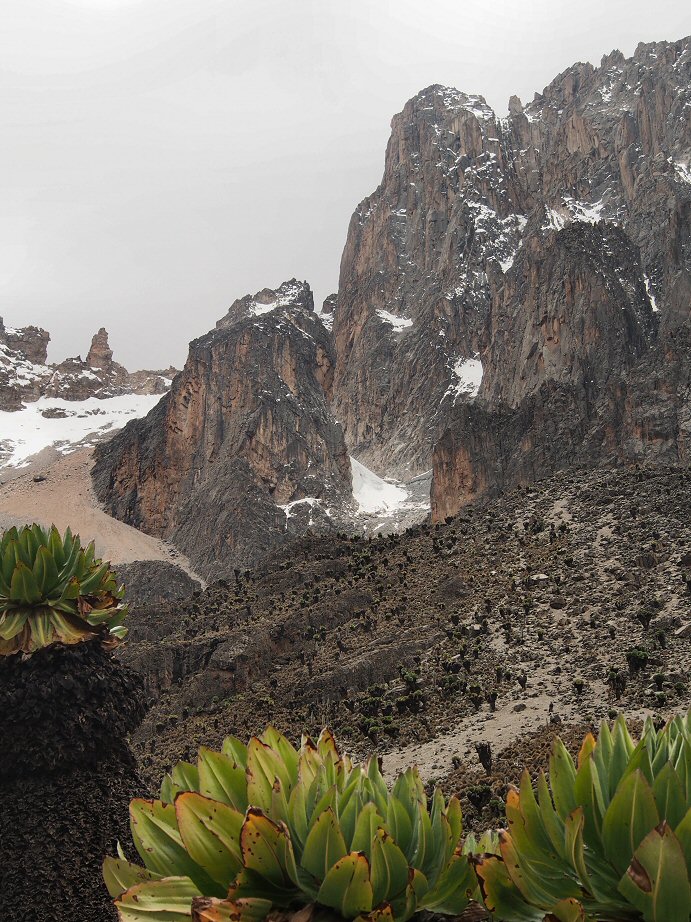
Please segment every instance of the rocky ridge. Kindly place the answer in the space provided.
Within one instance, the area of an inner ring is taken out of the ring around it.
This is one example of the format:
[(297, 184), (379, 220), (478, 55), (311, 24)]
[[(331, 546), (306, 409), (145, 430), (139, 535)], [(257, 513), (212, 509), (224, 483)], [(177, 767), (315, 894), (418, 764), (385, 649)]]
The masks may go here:
[(175, 379), (169, 393), (144, 419), (131, 422), (110, 442), (97, 448), (93, 478), (97, 494), (111, 514), (144, 531), (170, 540), (188, 555), (196, 570), (206, 578), (252, 561), (307, 528), (329, 532), (352, 515), (352, 486), (350, 462), (341, 428), (329, 411), (333, 374), (333, 354), (328, 331), (316, 312), (309, 284), (292, 280), (237, 300), (210, 333), (192, 342), (184, 369)]
[(91, 397), (102, 399), (127, 394), (164, 394), (177, 371), (172, 367), (162, 371), (138, 371), (131, 373), (113, 360), (113, 353), (109, 345), (107, 332), (103, 327), (94, 335), (86, 359), (76, 356), (55, 364), (48, 363), (47, 354), (50, 333), (34, 326), (15, 329), (5, 326), (0, 317), (0, 411), (17, 411), (43, 397), (59, 398), (70, 401), (82, 401)]

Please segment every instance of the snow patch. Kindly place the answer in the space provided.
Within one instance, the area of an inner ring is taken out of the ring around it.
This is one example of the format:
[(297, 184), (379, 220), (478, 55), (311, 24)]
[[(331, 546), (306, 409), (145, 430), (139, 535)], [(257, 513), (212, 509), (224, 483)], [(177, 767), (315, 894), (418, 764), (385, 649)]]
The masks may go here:
[(658, 313), (660, 309), (657, 304), (652, 288), (650, 281), (647, 274), (643, 273), (643, 279), (647, 295), (650, 302), (651, 308), (654, 313)]
[(248, 310), (251, 315), (256, 316), (260, 316), (269, 313), (277, 308), (291, 304), (297, 299), (303, 290), (303, 286), (300, 284), (285, 283), (276, 291), (277, 297), (271, 301), (265, 302), (254, 300), (248, 305)]
[(87, 444), (93, 444), (104, 435), (122, 427), (131, 419), (145, 416), (160, 400), (162, 395), (129, 395), (100, 399), (93, 397), (83, 401), (69, 401), (58, 398), (42, 398), (25, 406), (22, 410), (11, 412), (0, 411), (0, 466), (22, 467), (29, 463), (30, 459), (45, 448), (52, 447), (63, 454), (67, 454)]
[[(279, 505), (278, 508), (282, 509), (286, 516), (286, 529), (287, 527), (287, 522), (292, 516), (297, 514), (296, 507), (307, 504), (310, 511), (308, 526), (313, 525), (313, 512), (315, 506), (321, 506), (321, 500), (314, 497), (306, 497), (301, 499), (295, 500), (283, 505)], [(325, 514), (330, 517), (331, 513), (328, 509), (324, 509)]]
[(592, 204), (576, 200), (570, 196), (564, 196), (563, 200), (570, 213), (573, 220), (588, 223), (598, 223), (602, 218), (602, 213), (604, 206), (604, 200), (601, 199), (597, 202)]
[(453, 366), (452, 373), (454, 379), (445, 392), (444, 399), (451, 397), (454, 402), (459, 397), (475, 397), (478, 393), (483, 379), (483, 368), (481, 360), (477, 356), (473, 358), (461, 358), (456, 360)]
[(562, 201), (567, 213), (545, 206), (546, 220), (542, 226), (542, 230), (561, 230), (567, 223), (576, 222), (595, 224), (602, 220), (605, 206), (604, 198), (592, 203), (577, 200), (567, 194)]
[(315, 315), (321, 322), (326, 329), (330, 332), (333, 330), (334, 318), (334, 313), (327, 313), (320, 310), (315, 310)]
[(351, 457), (353, 488), (353, 495), (358, 505), (358, 511), (365, 514), (390, 513), (400, 508), (408, 498), (408, 492), (402, 487), (384, 480), (356, 460)]
[(691, 167), (689, 164), (685, 164), (681, 162), (673, 162), (674, 168), (677, 175), (680, 180), (691, 185)]
[(566, 220), (559, 212), (549, 207), (545, 206), (546, 217), (546, 221), (542, 226), (542, 230), (561, 230), (565, 226)]
[(248, 308), (250, 313), (255, 316), (260, 316), (272, 311), (279, 306), (278, 300), (266, 304), (252, 303)]
[(412, 326), (413, 324), (413, 320), (408, 318), (397, 316), (383, 309), (378, 309), (376, 312), (380, 319), (391, 325), (396, 333), (402, 332), (403, 330)]

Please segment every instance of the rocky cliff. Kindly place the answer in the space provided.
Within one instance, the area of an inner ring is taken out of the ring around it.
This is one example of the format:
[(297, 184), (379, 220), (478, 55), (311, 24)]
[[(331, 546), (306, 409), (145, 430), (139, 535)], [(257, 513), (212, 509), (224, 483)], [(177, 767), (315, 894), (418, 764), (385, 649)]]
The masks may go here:
[(14, 411), (20, 409), (25, 401), (33, 401), (39, 398), (53, 371), (47, 364), (47, 350), (50, 337), (46, 331), (34, 326), (17, 329), (6, 327), (0, 316), (0, 410)]
[(516, 158), (514, 162), (515, 187), (529, 216), (520, 246), (505, 274), (493, 287), (482, 359), (484, 375), (477, 402), (455, 409), (435, 449), (431, 511), (439, 520), (478, 496), (492, 494), (580, 462), (590, 465), (655, 460), (688, 463), (691, 428), (691, 172), (691, 41), (640, 46), (630, 61), (613, 52), (598, 69), (579, 64), (559, 77), (523, 111), (515, 99), (509, 125), (516, 144), (533, 147), (533, 174)]
[[(411, 480), (433, 469), (432, 513), (436, 521), (456, 512), (464, 504), (577, 464), (617, 464), (646, 460), (687, 462), (691, 418), (689, 334), (691, 303), (691, 39), (640, 46), (630, 60), (613, 51), (598, 67), (576, 63), (526, 106), (513, 96), (506, 119), (498, 117), (482, 98), (437, 85), (424, 89), (393, 119), (382, 184), (355, 209), (341, 262), (339, 290), (315, 312), (309, 287), (295, 281), (237, 300), (214, 331), (192, 344), (187, 365), (166, 401), (100, 451), (95, 475), (98, 492), (114, 516), (175, 541), (207, 576), (213, 559), (227, 566), (251, 562), (293, 533), (333, 527), (351, 494), (346, 449), (377, 473)], [(89, 360), (118, 380), (107, 345), (98, 341)]]
[[(393, 119), (382, 184), (353, 214), (343, 257), (334, 326), (336, 356), (334, 407), (354, 451), (376, 470), (417, 471), (429, 467), (433, 446), (441, 436), (434, 491), (437, 498), (457, 489), (446, 453), (457, 445), (459, 456), (473, 452), (462, 421), (472, 419), (471, 431), (495, 430), (508, 411), (547, 389), (573, 394), (580, 415), (589, 415), (605, 390), (604, 407), (616, 406), (624, 428), (629, 415), (616, 395), (640, 387), (646, 374), (668, 373), (654, 357), (665, 363), (670, 353), (688, 362), (677, 333), (689, 322), (691, 274), (691, 39), (639, 46), (631, 60), (614, 51), (598, 67), (579, 63), (560, 75), (526, 107), (513, 96), (508, 117), (499, 119), (482, 98), (435, 85), (421, 92)], [(478, 485), (497, 481), (489, 462), (474, 454)], [(636, 386), (623, 383), (640, 363)], [(520, 428), (520, 413), (510, 425)], [(530, 404), (520, 412), (531, 417)]]
[(97, 493), (111, 514), (149, 533), (169, 538), (188, 555), (198, 572), (209, 578), (254, 560), (275, 545), (311, 527), (329, 531), (339, 520), (339, 510), (352, 499), (351, 470), (342, 430), (329, 411), (334, 359), (328, 332), (314, 309), (312, 292), (307, 284), (291, 280), (275, 290), (267, 289), (236, 301), (210, 333), (191, 343), (187, 363), (168, 394), (145, 418), (131, 423), (109, 443), (97, 447), (93, 478)]
[(439, 405), (456, 392), (458, 363), (473, 359), (481, 347), (490, 298), (487, 271), (501, 272), (497, 263), (490, 268), (487, 260), (504, 258), (516, 248), (524, 220), (503, 192), (500, 172), (503, 156), (496, 119), (484, 100), (435, 85), (420, 93), (393, 119), (382, 184), (357, 209), (351, 220), (342, 260), (333, 334), (336, 352), (334, 408), (357, 455), (377, 470), (418, 473), (430, 467), (431, 451), (444, 417)]
[(17, 329), (6, 327), (0, 317), (0, 411), (18, 411), (27, 403), (33, 402), (42, 397), (53, 397), (71, 401), (82, 401), (91, 397), (103, 399), (126, 394), (164, 394), (177, 371), (173, 367), (162, 371), (139, 371), (131, 373), (114, 361), (106, 330), (102, 327), (94, 336), (85, 361), (80, 356), (69, 358), (57, 364), (47, 363), (47, 352), (50, 335), (47, 331), (31, 326)]

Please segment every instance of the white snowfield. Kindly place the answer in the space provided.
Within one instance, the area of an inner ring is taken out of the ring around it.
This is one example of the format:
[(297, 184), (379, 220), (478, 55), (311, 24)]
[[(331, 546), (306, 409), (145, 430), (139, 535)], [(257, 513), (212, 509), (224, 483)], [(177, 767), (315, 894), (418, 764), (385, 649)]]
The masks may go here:
[(450, 397), (454, 402), (458, 397), (473, 398), (478, 394), (483, 379), (483, 367), (480, 358), (462, 358), (455, 361), (452, 371), (454, 376), (443, 398)]
[(408, 500), (408, 493), (404, 488), (388, 482), (380, 477), (353, 458), (351, 459), (353, 486), (353, 494), (360, 512), (365, 514), (388, 513), (393, 512)]
[(409, 318), (400, 317), (382, 309), (378, 309), (376, 312), (380, 319), (393, 327), (394, 332), (398, 333), (413, 325), (413, 320)]
[[(33, 457), (46, 448), (52, 448), (63, 454), (67, 454), (81, 447), (92, 445), (104, 436), (122, 427), (131, 419), (144, 416), (161, 400), (161, 395), (123, 395), (117, 397), (98, 399), (93, 397), (83, 401), (69, 401), (57, 398), (42, 398), (15, 412), (0, 411), (0, 467), (20, 468), (27, 465)], [(61, 414), (54, 417), (42, 415), (44, 411)]]

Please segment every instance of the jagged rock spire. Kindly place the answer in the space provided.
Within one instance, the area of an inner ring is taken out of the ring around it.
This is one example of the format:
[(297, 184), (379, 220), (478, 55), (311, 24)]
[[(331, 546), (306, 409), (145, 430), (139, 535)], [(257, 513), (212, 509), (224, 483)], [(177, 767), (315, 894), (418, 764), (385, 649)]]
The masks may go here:
[(92, 368), (107, 369), (113, 364), (113, 352), (109, 345), (108, 334), (107, 330), (102, 326), (93, 337), (89, 351), (86, 358), (86, 362)]

